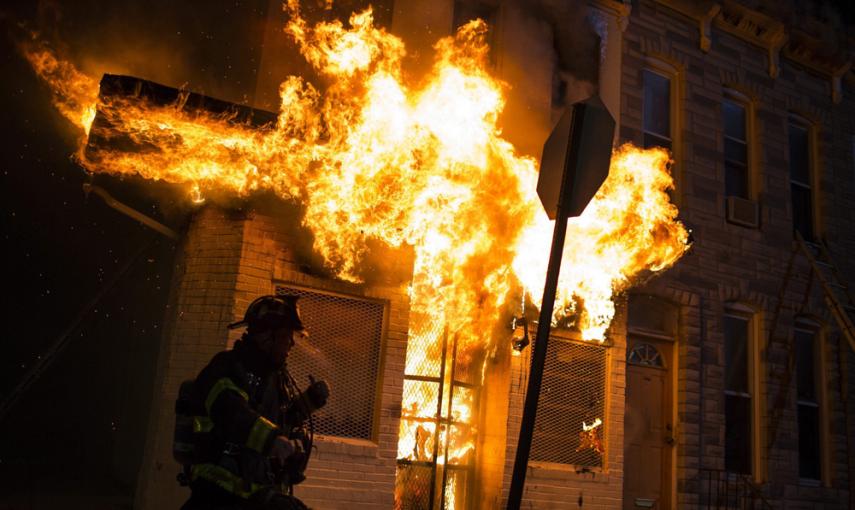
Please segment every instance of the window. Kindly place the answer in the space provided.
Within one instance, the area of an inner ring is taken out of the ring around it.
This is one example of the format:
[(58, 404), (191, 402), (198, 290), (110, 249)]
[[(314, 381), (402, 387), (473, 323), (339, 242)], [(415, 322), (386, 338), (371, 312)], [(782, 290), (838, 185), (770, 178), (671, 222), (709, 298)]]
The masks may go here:
[(750, 199), (750, 168), (749, 161), (746, 122), (746, 109), (744, 105), (731, 100), (724, 100), (722, 104), (723, 134), (725, 177), (725, 188), (726, 196), (733, 196), (745, 199)]
[(628, 352), (627, 357), (627, 363), (645, 366), (649, 366), (662, 368), (664, 365), (662, 357), (658, 350), (653, 346), (646, 343), (639, 343)]
[(789, 156), (791, 195), (794, 232), (798, 232), (807, 240), (812, 240), (814, 236), (813, 200), (811, 168), (811, 155), (810, 128), (808, 123), (802, 119), (791, 114), (788, 125)]
[(820, 416), (820, 392), (819, 375), (817, 359), (817, 331), (806, 326), (797, 327), (794, 337), (796, 356), (797, 404), (798, 438), (798, 463), (799, 477), (805, 479), (820, 480), (822, 475), (821, 464), (822, 458)]
[(605, 395), (606, 387), (606, 348), (600, 345), (568, 341), (562, 338), (551, 337), (548, 346), (530, 456), (531, 460), (589, 467), (603, 467), (603, 454), (596, 451), (590, 439), (594, 437), (601, 447), (604, 442), (604, 425), (597, 426), (590, 436), (583, 437), (583, 424), (590, 426), (598, 419), (606, 421)]
[(314, 415), (315, 431), (320, 434), (343, 437), (373, 439), (378, 389), (380, 378), (380, 355), (386, 309), (384, 302), (355, 297), (280, 285), (276, 287), (276, 295), (300, 295), (299, 303), (302, 318), (310, 335), (310, 342), (296, 344), (289, 357), (288, 364), (289, 371), (302, 389), (308, 385), (308, 375), (328, 381), (332, 392), (327, 405)]
[(643, 142), (644, 148), (659, 146), (671, 150), (672, 146), (671, 123), (671, 79), (660, 74), (649, 70), (643, 70), (643, 91), (644, 97), (642, 106), (643, 112)]
[(734, 314), (725, 314), (724, 321), (725, 380), (724, 384), (725, 414), (725, 469), (730, 472), (748, 474), (752, 472), (753, 431), (752, 390), (750, 365), (752, 360), (751, 345), (752, 338), (750, 317)]

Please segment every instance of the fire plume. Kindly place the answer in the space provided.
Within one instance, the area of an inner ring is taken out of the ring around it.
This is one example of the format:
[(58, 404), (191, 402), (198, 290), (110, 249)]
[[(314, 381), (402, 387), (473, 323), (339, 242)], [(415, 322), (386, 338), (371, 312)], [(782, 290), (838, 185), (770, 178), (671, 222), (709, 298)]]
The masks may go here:
[[(281, 100), (277, 121), (258, 129), (225, 116), (186, 111), (180, 101), (164, 107), (117, 99), (98, 102), (97, 83), (38, 44), (24, 47), (24, 54), (52, 89), (60, 112), (89, 135), (96, 108), (103, 121), (102, 139), (130, 141), (137, 151), (103, 145), (96, 151), (81, 151), (80, 162), (88, 171), (135, 175), (182, 184), (199, 197), (210, 189), (226, 190), (242, 196), (257, 190), (270, 190), (286, 199), (298, 200), (305, 208), (305, 223), (315, 235), (314, 247), (339, 278), (358, 282), (370, 241), (393, 247), (412, 245), (415, 255), (411, 294), (412, 317), (428, 317), (453, 336), (462, 352), (490, 344), (489, 333), (505, 314), (510, 299), (524, 289), (536, 305), (543, 287), (553, 227), (536, 196), (537, 161), (517, 153), (497, 128), (506, 86), (489, 73), (486, 23), (474, 20), (435, 44), (435, 66), (418, 86), (404, 81), (400, 64), (407, 53), (401, 40), (373, 24), (371, 9), (353, 15), (348, 26), (336, 21), (310, 26), (300, 15), (297, 0), (286, 3), (291, 19), (284, 29), (312, 65), (331, 82), (322, 92), (299, 77), (289, 77), (280, 87)], [(554, 317), (555, 321), (572, 315), (585, 340), (603, 340), (614, 315), (613, 294), (628, 288), (639, 275), (659, 271), (675, 263), (687, 249), (687, 233), (666, 193), (672, 186), (667, 151), (623, 146), (614, 151), (609, 177), (581, 216), (569, 220)], [(399, 456), (417, 460), (433, 449), (432, 441), (446, 441), (430, 422), (402, 422)], [(421, 365), (440, 356), (436, 348), (407, 349), (407, 373), (417, 373)], [(415, 401), (403, 403), (404, 415), (426, 420), (437, 417), (437, 406)], [(467, 400), (451, 409), (453, 419), (467, 421), (474, 414)], [(464, 440), (461, 447), (448, 453), (450, 459), (464, 458), (473, 447)], [(421, 327), (413, 322), (411, 336)]]
[(21, 44), (21, 51), (39, 77), (49, 85), (53, 93), (53, 104), (66, 119), (82, 129), (87, 137), (90, 131), (91, 125), (95, 117), (98, 92), (98, 81), (93, 78), (82, 73), (70, 62), (58, 59), (53, 51), (43, 42), (34, 35), (30, 40)]

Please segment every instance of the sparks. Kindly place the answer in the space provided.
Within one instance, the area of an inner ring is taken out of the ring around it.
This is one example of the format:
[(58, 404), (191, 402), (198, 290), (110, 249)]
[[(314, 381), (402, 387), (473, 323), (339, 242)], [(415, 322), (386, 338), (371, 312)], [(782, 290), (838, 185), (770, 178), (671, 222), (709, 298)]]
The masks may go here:
[[(338, 278), (357, 282), (370, 241), (393, 247), (411, 245), (415, 253), (413, 276), (408, 288), (411, 302), (410, 347), (405, 358), (407, 374), (441, 357), (435, 341), (412, 341), (426, 331), (418, 316), (454, 335), (462, 351), (485, 348), (493, 340), (487, 335), (522, 291), (537, 297), (544, 284), (552, 227), (536, 195), (537, 161), (517, 153), (497, 128), (506, 86), (488, 72), (485, 22), (474, 20), (436, 43), (434, 67), (418, 88), (404, 82), (400, 64), (406, 53), (402, 40), (375, 26), (371, 9), (352, 15), (348, 28), (338, 20), (310, 26), (301, 16), (296, 0), (285, 5), (291, 19), (285, 28), (306, 59), (331, 82), (323, 92), (296, 76), (281, 83), (278, 120), (263, 130), (230, 122), (228, 118), (183, 111), (182, 105), (162, 106), (119, 100), (98, 103), (98, 84), (38, 43), (22, 47), (24, 54), (52, 89), (58, 110), (83, 131), (79, 161), (89, 171), (132, 175), (186, 185), (191, 200), (201, 202), (207, 190), (222, 190), (241, 196), (267, 189), (286, 199), (298, 200), (305, 208), (305, 224), (314, 233), (314, 248)], [(614, 151), (609, 177), (582, 215), (569, 221), (554, 315), (555, 322), (572, 316), (584, 339), (602, 342), (615, 314), (613, 295), (629, 287), (638, 276), (672, 266), (686, 251), (688, 235), (666, 193), (672, 186), (668, 153), (660, 149), (642, 150), (625, 144)], [(426, 460), (435, 440), (448, 441), (433, 423), (401, 420), (398, 454), (401, 459)], [(123, 138), (147, 150), (123, 150), (106, 145), (83, 152), (91, 128), (103, 139)], [(437, 418), (435, 401), (403, 401), (403, 417)], [(474, 438), (464, 439), (435, 462), (457, 462), (474, 451)], [(474, 415), (471, 398), (452, 403), (452, 419), (467, 423)], [(583, 423), (583, 440), (596, 445), (600, 419), (589, 427)]]

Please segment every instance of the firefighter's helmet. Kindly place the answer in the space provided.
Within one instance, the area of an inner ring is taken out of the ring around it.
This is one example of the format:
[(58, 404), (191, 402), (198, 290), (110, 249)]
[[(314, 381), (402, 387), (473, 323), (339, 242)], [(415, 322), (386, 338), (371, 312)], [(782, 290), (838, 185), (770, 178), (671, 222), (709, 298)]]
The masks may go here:
[(242, 320), (228, 325), (229, 330), (247, 326), (249, 333), (256, 333), (276, 329), (282, 327), (289, 327), (297, 331), (301, 331), (305, 329), (300, 316), (300, 312), (297, 304), (298, 296), (279, 295), (281, 296), (268, 295), (257, 298), (249, 305)]

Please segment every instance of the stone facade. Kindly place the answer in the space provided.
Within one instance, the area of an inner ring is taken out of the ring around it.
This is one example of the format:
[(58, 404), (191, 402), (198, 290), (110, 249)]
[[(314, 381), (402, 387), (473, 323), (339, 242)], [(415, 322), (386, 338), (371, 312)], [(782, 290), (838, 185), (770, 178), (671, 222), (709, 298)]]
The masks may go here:
[[(677, 300), (681, 307), (677, 466), (678, 503), (681, 508), (695, 504), (703, 491), (698, 468), (724, 468), (724, 341), (721, 321), (728, 303), (742, 303), (754, 310), (757, 328), (760, 412), (757, 418), (759, 444), (754, 475), (767, 500), (777, 508), (846, 508), (851, 502), (851, 422), (853, 403), (844, 396), (852, 391), (851, 362), (853, 355), (824, 303), (822, 289), (793, 239), (789, 181), (787, 121), (790, 112), (811, 120), (816, 133), (815, 193), (817, 224), (839, 269), (852, 281), (855, 269), (849, 256), (855, 241), (852, 135), (854, 98), (850, 88), (836, 104), (829, 78), (814, 73), (788, 58), (780, 58), (780, 73), (774, 78), (767, 72), (769, 55), (755, 44), (713, 24), (708, 51), (702, 50), (698, 25), (671, 2), (640, 2), (633, 10), (624, 38), (621, 140), (642, 144), (642, 70), (664, 60), (676, 69), (673, 78), (679, 91), (675, 164), (681, 219), (693, 229), (694, 243), (691, 253), (647, 288), (634, 290), (670, 299), (676, 292), (690, 297)], [(795, 378), (787, 376), (795, 319), (799, 316), (813, 317), (821, 326), (826, 434), (822, 439), (823, 482), (799, 481)], [(754, 168), (760, 212), (760, 228), (746, 228), (726, 221), (721, 106), (727, 89), (739, 90), (749, 98), (754, 111)]]
[[(817, 227), (848, 281), (855, 282), (855, 263), (846, 255), (855, 252), (855, 171), (853, 136), (855, 132), (855, 80), (846, 77), (841, 84), (784, 52), (778, 39), (750, 40), (721, 21), (721, 4), (642, 0), (629, 6), (608, 0), (588, 2), (608, 47), (601, 53), (599, 86), (619, 123), (617, 141), (642, 144), (643, 69), (669, 70), (673, 82), (675, 197), (683, 221), (693, 230), (694, 248), (671, 270), (628, 296), (654, 296), (674, 306), (674, 444), (670, 507), (696, 509), (704, 498), (703, 470), (724, 468), (724, 342), (722, 320), (727, 307), (736, 303), (753, 311), (757, 355), (753, 364), (757, 383), (753, 480), (774, 508), (846, 508), (851, 503), (855, 462), (855, 357), (825, 306), (821, 289), (793, 240), (788, 161), (787, 118), (793, 112), (809, 120), (816, 135), (815, 188)], [(298, 259), (294, 247), (306, 245), (300, 230), (273, 220), (269, 213), (229, 211), (210, 206), (197, 212), (186, 233), (175, 279), (170, 321), (163, 338), (146, 451), (134, 506), (145, 509), (175, 507), (186, 494), (174, 481), (177, 468), (170, 455), (172, 407), (180, 381), (194, 376), (212, 355), (235, 340), (225, 329), (257, 295), (270, 293), (276, 283), (288, 283), (384, 300), (389, 319), (385, 328), (378, 432), (372, 440), (320, 438), (306, 481), (296, 492), (315, 508), (392, 508), (396, 450), (408, 329), (407, 282), (383, 281), (357, 286), (309, 274)], [(609, 335), (604, 467), (583, 473), (571, 466), (530, 463), (522, 508), (621, 508), (623, 498), (627, 323), (627, 296), (623, 297)], [(517, 19), (510, 15), (523, 5), (517, 2), (496, 2), (496, 74), (514, 83), (524, 73), (526, 88), (511, 89), (508, 111), (528, 118), (524, 133), (508, 134), (533, 151), (555, 118), (552, 77), (557, 71), (550, 41), (562, 20)], [(530, 349), (515, 358), (507, 350), (490, 367), (485, 385), (492, 421), (498, 416), (504, 426), (489, 427), (478, 447), (499, 452), (478, 461), (489, 465), (480, 481), (479, 508), (500, 508), (506, 501), (521, 418)], [(787, 376), (795, 321), (801, 315), (820, 324), (823, 400), (823, 479), (817, 483), (799, 480), (795, 379)], [(759, 228), (750, 228), (727, 222), (725, 205), (721, 104), (728, 89), (746, 96), (752, 110), (753, 198), (760, 206)], [(444, 27), (429, 31), (434, 38), (450, 31), (454, 1), (424, 3)], [(396, 1), (392, 27), (421, 27)], [(527, 45), (513, 45), (509, 35), (519, 31), (536, 41)], [(408, 34), (415, 41), (425, 34)], [(513, 63), (526, 62), (526, 70)]]

